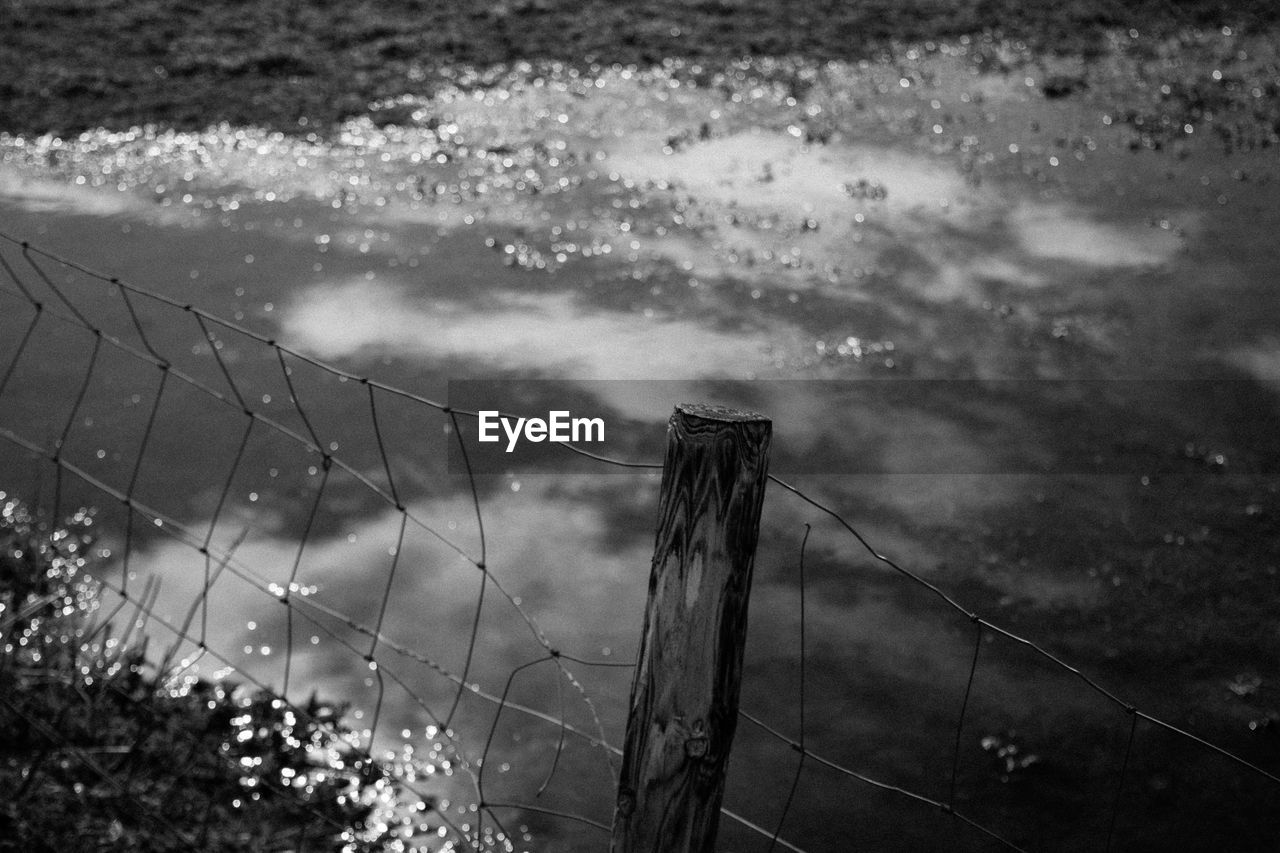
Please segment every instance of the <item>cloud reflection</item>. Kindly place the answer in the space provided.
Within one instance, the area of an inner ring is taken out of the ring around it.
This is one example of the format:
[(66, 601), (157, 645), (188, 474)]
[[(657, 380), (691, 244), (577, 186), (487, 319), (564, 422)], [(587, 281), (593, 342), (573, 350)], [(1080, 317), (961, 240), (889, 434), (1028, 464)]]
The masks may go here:
[(192, 222), (198, 214), (194, 209), (163, 207), (132, 193), (119, 191), (114, 188), (94, 187), (68, 183), (62, 178), (41, 176), (0, 163), (0, 198), (6, 204), (28, 213), (112, 217), (125, 216), (140, 217), (160, 225), (174, 225)]
[[(561, 648), (589, 657), (635, 649), (649, 562), (650, 536), (613, 539), (606, 505), (584, 493), (603, 486), (595, 477), (575, 482), (534, 478), (483, 500), (490, 571)], [(307, 607), (308, 600), (318, 602), (369, 628), (377, 624), (398, 537), (400, 514), (390, 509), (337, 529), (315, 532), (302, 551), (296, 582), (291, 698), (303, 699), (315, 689), (322, 695), (353, 696), (361, 706), (373, 701), (369, 690), (358, 687), (368, 673), (362, 655), (370, 640)], [(462, 672), (481, 577), (473, 566), (441, 541), (411, 524), (402, 543), (382, 632), (389, 641), (421, 652), (456, 674)], [(284, 669), (285, 607), (259, 584), (286, 585), (300, 548), (296, 538), (262, 532), (252, 536), (235, 548), (235, 565), (256, 575), (255, 585), (225, 570), (209, 595), (208, 645), (230, 656), (238, 667), (279, 688)], [(474, 672), (488, 690), (500, 693), (502, 677), (530, 656), (545, 653), (517, 610), (490, 586)], [(204, 558), (190, 546), (163, 539), (134, 554), (130, 566), (140, 576), (152, 574), (163, 579), (156, 612), (167, 621), (180, 625), (193, 601), (198, 601), (204, 581)], [(474, 512), (467, 494), (412, 503), (409, 511), (474, 551)], [(452, 694), (454, 683), (385, 649), (379, 656), (400, 672), (418, 672), (411, 682), (438, 701)], [(642, 478), (611, 501), (609, 512), (630, 501), (654, 500), (656, 484)], [(357, 648), (346, 649), (302, 614), (313, 615)], [(198, 635), (202, 623), (198, 614), (190, 633)]]
[(705, 376), (748, 376), (771, 368), (778, 353), (799, 347), (799, 333), (785, 324), (725, 330), (675, 316), (647, 318), (627, 311), (591, 309), (567, 293), (531, 294), (491, 289), (473, 303), (415, 297), (407, 289), (383, 280), (360, 280), (316, 285), (298, 294), (283, 311), (282, 336), (325, 359), (384, 355), (460, 361), (477, 371), (529, 371), (579, 379), (693, 378)]
[(1125, 223), (1104, 223), (1092, 219), (1084, 212), (1063, 204), (1054, 205), (1028, 203), (1017, 206), (1010, 215), (1010, 224), (1020, 247), (1033, 257), (1050, 260), (1062, 260), (1093, 267), (1133, 267), (1157, 265), (1169, 261), (1181, 246), (1181, 241), (1171, 230)]

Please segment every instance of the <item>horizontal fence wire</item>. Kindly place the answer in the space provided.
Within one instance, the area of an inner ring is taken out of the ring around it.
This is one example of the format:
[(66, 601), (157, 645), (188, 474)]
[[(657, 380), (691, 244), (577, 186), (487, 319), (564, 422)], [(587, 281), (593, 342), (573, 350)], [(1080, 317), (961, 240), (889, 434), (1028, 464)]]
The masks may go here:
[[(475, 825), (449, 817), (446, 807), (434, 811), (457, 846), (478, 850), (490, 845), (512, 850), (516, 838), (503, 823), (512, 813), (535, 814), (609, 834), (604, 821), (536, 801), (554, 781), (567, 737), (598, 749), (616, 786), (618, 746), (609, 740), (594, 702), (578, 673), (600, 667), (629, 668), (634, 665), (576, 654), (550, 639), (529, 610), (489, 568), (482, 499), (457, 420), (477, 414), (338, 367), (195, 306), (124, 281), (1, 232), (10, 252), (0, 251), (0, 268), (8, 282), (0, 291), (26, 304), (32, 312), (0, 377), (0, 401), (46, 323), (59, 323), (91, 335), (92, 348), (72, 400), (71, 414), (49, 440), (40, 441), (0, 425), (0, 438), (47, 461), (54, 471), (53, 520), (63, 510), (63, 481), (68, 475), (126, 510), (120, 583), (99, 576), (96, 581), (147, 620), (176, 636), (171, 658), (183, 642), (196, 650), (174, 666), (168, 658), (160, 668), (162, 680), (175, 680), (206, 655), (300, 717), (308, 712), (289, 699), (295, 619), (326, 636), (331, 648), (366, 664), (378, 686), (370, 727), (350, 746), (361, 761), (425, 804), (433, 798), (402, 774), (397, 776), (372, 754), (389, 686), (426, 715), (461, 760), (474, 799)], [(974, 612), (936, 584), (875, 549), (841, 511), (772, 474), (770, 480), (802, 506), (832, 520), (871, 557), (972, 624), (975, 637), (953, 732), (946, 797), (940, 798), (882, 781), (812, 747), (805, 732), (813, 713), (808, 703), (805, 551), (812, 526), (806, 523), (796, 566), (799, 601), (797, 734), (793, 737), (746, 708), (740, 714), (752, 727), (798, 756), (780, 815), (772, 828), (724, 808), (725, 818), (759, 836), (768, 849), (803, 850), (782, 835), (806, 766), (820, 768), (942, 814), (1004, 849), (1023, 850), (1004, 833), (956, 807), (962, 738), (984, 642), (996, 636), (1020, 646), (1106, 700), (1128, 719), (1127, 736), (1108, 816), (1105, 849), (1112, 847), (1140, 721), (1234, 762), (1268, 784), (1280, 785), (1280, 777), (1235, 753), (1140, 708), (1038, 643)], [(175, 385), (182, 385), (243, 419), (238, 448), (227, 463), (210, 525), (200, 530), (137, 498), (138, 480), (147, 460), (161, 403)], [(236, 554), (244, 535), (227, 547), (212, 544), (248, 446), (259, 431), (282, 439), (319, 461), (318, 480), (285, 584), (277, 583)], [(399, 520), (375, 616), (363, 619), (300, 592), (299, 572), (332, 478), (340, 474), (395, 512)], [(383, 627), (409, 528), (429, 536), (476, 573), (476, 588), (464, 658), (458, 672), (444, 665), (437, 656), (389, 637)], [(430, 410), (446, 419), (466, 470), (468, 501), (475, 520), (477, 545), (464, 547), (442, 527), (408, 507), (388, 449), (385, 416), (378, 404), (395, 399)], [(126, 483), (106, 483), (63, 454), (105, 348), (157, 370), (156, 390)], [(208, 645), (208, 597), (224, 573), (283, 606), (287, 628), (283, 686), (278, 690), (234, 663), (231, 655)], [(294, 365), (307, 365), (340, 380), (364, 386), (379, 470), (374, 474), (330, 450), (309, 414), (294, 380)], [(202, 556), (204, 581), (182, 624), (155, 613), (154, 591), (129, 589), (135, 520), (148, 524)], [(557, 743), (547, 775), (526, 803), (485, 796), (485, 777), (502, 715), (509, 711), (555, 728)], [(482, 616), (490, 591), (515, 612), (522, 629), (542, 651), (509, 670), (502, 691), (487, 690), (471, 676)], [(271, 352), (298, 425), (293, 427), (251, 405), (233, 364), (220, 353), (223, 336), (231, 336)], [(188, 316), (194, 337), (211, 352), (223, 390), (177, 366), (146, 333), (137, 305), (156, 305), (176, 317)], [(137, 345), (107, 332), (48, 273), (49, 264), (115, 287), (122, 298)], [(473, 750), (457, 736), (455, 722), (468, 696), (495, 708), (483, 745)], [(545, 669), (556, 679), (557, 713), (513, 700), (516, 682)], [(423, 669), (453, 685), (448, 710), (433, 708), (413, 685), (414, 673), (399, 666)], [(566, 443), (563, 449), (608, 466), (660, 470), (659, 464), (615, 459)], [(584, 727), (568, 719), (569, 702), (580, 704), (590, 722)], [(58, 740), (55, 730), (32, 719), (33, 727), (50, 742)], [(87, 755), (76, 757), (95, 774), (107, 773)], [(152, 811), (147, 818), (163, 825), (164, 815)], [(329, 720), (311, 718), (317, 726), (332, 726)], [(42, 286), (53, 300), (37, 295)]]

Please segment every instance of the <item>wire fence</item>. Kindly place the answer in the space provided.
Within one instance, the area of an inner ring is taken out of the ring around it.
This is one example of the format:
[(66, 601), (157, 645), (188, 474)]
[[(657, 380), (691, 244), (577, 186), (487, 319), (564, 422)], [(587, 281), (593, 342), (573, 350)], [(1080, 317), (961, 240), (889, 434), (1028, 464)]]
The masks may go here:
[[(306, 849), (333, 841), (432, 849), (522, 849), (539, 843), (530, 821), (598, 848), (608, 843), (610, 794), (585, 800), (580, 790), (616, 788), (622, 732), (597, 705), (621, 700), (632, 665), (582, 649), (577, 637), (555, 636), (492, 566), (484, 481), (470, 470), (459, 421), (477, 414), (333, 365), (179, 299), (137, 286), (0, 232), (3, 312), (18, 333), (3, 343), (0, 399), (10, 460), (33, 459), (30, 493), (47, 512), (22, 524), (52, 528), (83, 503), (101, 503), (118, 547), (95, 562), (82, 553), (59, 552), (72, 568), (89, 573), (110, 610), (78, 626), (62, 646), (72, 663), (61, 683), (83, 696), (88, 722), (43, 718), (4, 696), (0, 705), (30, 736), (9, 751), (24, 781), (15, 803), (51, 786), (106, 788), (174, 849), (207, 846), (225, 815), (169, 777), (132, 770), (155, 742), (181, 742), (184, 768), (227, 766), (243, 776), (228, 798), (243, 815), (257, 800), (307, 792), (291, 811), (243, 842), (252, 849)], [(804, 522), (787, 573), (798, 589), (792, 723), (783, 726), (747, 706), (741, 717), (762, 740), (752, 754), (784, 750), (772, 768), (775, 807), (745, 813), (724, 809), (724, 825), (763, 849), (807, 850), (794, 825), (805, 791), (831, 777), (899, 798), (907, 808), (954, 822), (977, 843), (1021, 851), (1021, 828), (1008, 826), (966, 797), (974, 709), (994, 642), (1008, 645), (1078, 684), (1111, 709), (1122, 736), (1109, 752), (1110, 771), (1095, 846), (1107, 850), (1121, 844), (1126, 808), (1135, 797), (1134, 764), (1151, 732), (1160, 732), (1237, 767), (1266, 801), (1280, 802), (1280, 775), (1140, 707), (1039, 643), (973, 611), (933, 581), (878, 552), (840, 510), (783, 479), (770, 477)], [(812, 620), (806, 562), (812, 531), (826, 524), (939, 606), (933, 613), (969, 626), (958, 694), (945, 702), (951, 720), (939, 786), (903, 785), (857, 765), (858, 750), (823, 747), (814, 730), (839, 728), (839, 720), (815, 718)], [(438, 625), (408, 639), (391, 631), (388, 617), (428, 569), (422, 560), (471, 574), (463, 645), (455, 650)], [(104, 745), (86, 745), (82, 730), (127, 706), (135, 719), (161, 720), (193, 695), (203, 702), (230, 677), (253, 690), (240, 696), (231, 738), (151, 724)], [(344, 517), (372, 515), (376, 508), (389, 522), (373, 526), (382, 565), (359, 565), (359, 596), (330, 596), (312, 582), (312, 555)], [(543, 728), (545, 771), (519, 791), (495, 778), (532, 753), (506, 754), (509, 720), (518, 717)], [(84, 590), (70, 582), (53, 597), (11, 595), (0, 625), (10, 663), (31, 631), (32, 603), (83, 600)], [(267, 728), (299, 743), (322, 734), (329, 760), (255, 764), (247, 749)], [(325, 669), (366, 700), (354, 730), (304, 692)], [(283, 622), (270, 654), (228, 637), (227, 621), (263, 604)], [(107, 449), (80, 438), (107, 390), (131, 404), (112, 429), (129, 439)], [(366, 836), (351, 834), (350, 789), (336, 784), (351, 774), (386, 794), (380, 818), (363, 817)], [(461, 498), (413, 461), (423, 450), (442, 458), (451, 441), (466, 466)], [(142, 553), (185, 554), (197, 576), (137, 581)], [(77, 365), (75, 386), (14, 399), (15, 378), (31, 389), (52, 362)], [(504, 636), (520, 636), (520, 663), (482, 663), (495, 610)], [(180, 496), (148, 473), (167, 466), (189, 470), (190, 490)], [(310, 400), (341, 391), (341, 419), (321, 420)], [(274, 518), (276, 540), (288, 536), (288, 551), (257, 546), (264, 518)], [(161, 699), (113, 676), (152, 671)], [(659, 465), (610, 459), (566, 445), (602, 465), (658, 470)], [(159, 605), (161, 585), (177, 584), (178, 611)], [(1012, 769), (1021, 759), (1004, 743), (986, 746)], [(388, 750), (389, 728), (399, 729), (409, 750)], [(409, 728), (406, 709), (430, 722), (424, 731)], [(542, 678), (532, 700), (519, 699), (526, 681)], [(155, 634), (170, 638), (158, 652), (141, 639)], [(195, 495), (207, 521), (190, 518)], [(29, 426), (44, 421), (44, 437)]]

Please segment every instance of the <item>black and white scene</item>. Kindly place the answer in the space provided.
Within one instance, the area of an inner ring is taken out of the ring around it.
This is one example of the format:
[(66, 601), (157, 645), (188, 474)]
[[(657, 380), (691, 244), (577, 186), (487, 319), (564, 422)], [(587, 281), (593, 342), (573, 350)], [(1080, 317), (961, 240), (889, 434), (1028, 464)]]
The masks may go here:
[(785, 853), (1280, 851), (1280, 5), (1268, 0), (789, 0), (0, 0), (0, 853)]

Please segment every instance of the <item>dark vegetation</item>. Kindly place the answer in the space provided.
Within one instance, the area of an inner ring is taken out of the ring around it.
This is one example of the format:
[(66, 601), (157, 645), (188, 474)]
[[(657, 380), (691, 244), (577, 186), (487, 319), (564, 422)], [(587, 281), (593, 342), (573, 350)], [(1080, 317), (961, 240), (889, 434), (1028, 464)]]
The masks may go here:
[(840, 2), (836, 0), (645, 0), (498, 0), (458, 3), (423, 0), (233, 0), (215, 3), (181, 0), (0, 0), (0, 132), (69, 134), (95, 126), (119, 127), (151, 122), (194, 130), (222, 121), (296, 131), (300, 119), (320, 131), (346, 116), (364, 112), (371, 101), (429, 88), (445, 69), (464, 64), (483, 66), (520, 60), (649, 65), (673, 56), (713, 64), (748, 55), (850, 60), (871, 57), (894, 41), (917, 41), (991, 32), (1043, 51), (1088, 55), (1103, 48), (1107, 30), (1138, 28), (1145, 37), (1167, 35), (1188, 27), (1262, 28), (1280, 22), (1280, 5), (1270, 0), (1074, 0), (1068, 3), (974, 0), (953, 3), (936, 0)]
[(364, 826), (382, 770), (346, 743), (337, 708), (314, 699), (304, 708), (292, 708), (268, 695), (237, 690), (234, 685), (189, 679), (183, 690), (153, 672), (133, 606), (115, 610), (113, 618), (99, 618), (102, 588), (83, 574), (91, 540), (86, 512), (56, 531), (43, 528), (20, 504), (8, 499), (0, 509), (0, 733), (0, 851), (196, 851), (381, 849), (382, 837)]

